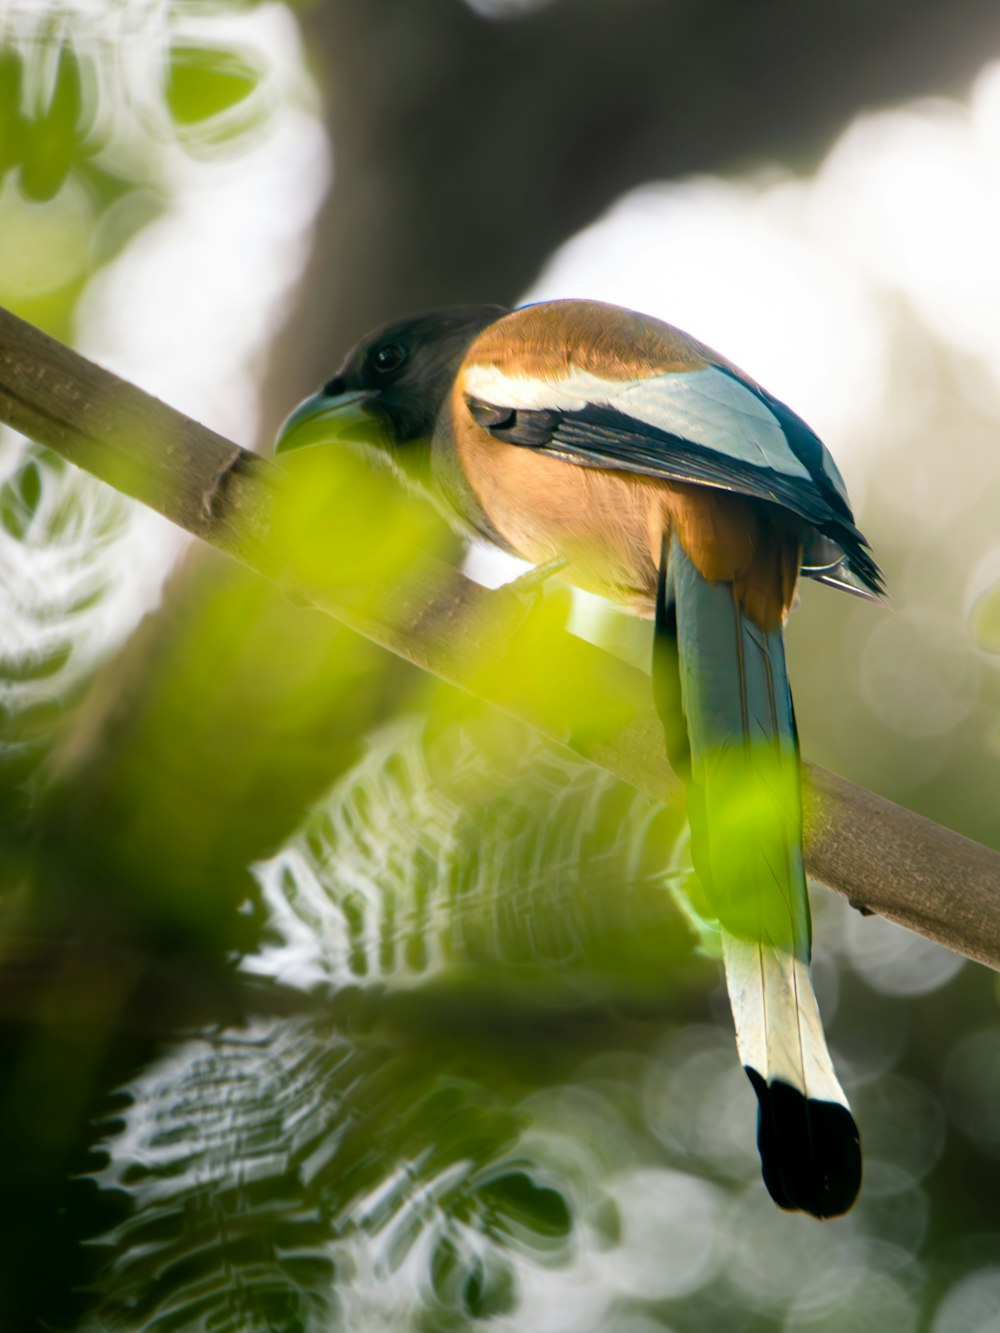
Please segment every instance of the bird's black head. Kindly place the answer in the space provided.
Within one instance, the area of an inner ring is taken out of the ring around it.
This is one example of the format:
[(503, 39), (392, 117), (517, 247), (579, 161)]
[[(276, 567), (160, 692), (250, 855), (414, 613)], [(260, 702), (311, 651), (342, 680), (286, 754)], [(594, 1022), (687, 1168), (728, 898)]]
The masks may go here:
[(366, 336), (349, 353), (336, 375), (315, 395), (298, 406), (281, 428), (276, 447), (281, 452), (311, 444), (342, 442), (368, 444), (382, 449), (408, 473), (418, 454), (425, 454), (436, 422), (466, 352), (478, 332), (507, 313), (503, 307), (488, 305), (444, 308), (390, 324)]

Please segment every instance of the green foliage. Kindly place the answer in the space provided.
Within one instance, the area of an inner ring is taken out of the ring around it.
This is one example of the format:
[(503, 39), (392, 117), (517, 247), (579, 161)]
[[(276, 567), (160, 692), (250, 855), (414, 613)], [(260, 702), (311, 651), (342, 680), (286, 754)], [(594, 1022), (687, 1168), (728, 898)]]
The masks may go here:
[[(338, 1326), (329, 1303), (353, 1307), (350, 1275), (381, 1274), (388, 1285), (413, 1283), (423, 1296), (414, 1314), (423, 1327), (470, 1327), (516, 1308), (525, 1265), (558, 1266), (567, 1260), (574, 1231), (596, 1203), (589, 1170), (545, 1146), (530, 1100), (568, 1076), (596, 1039), (573, 1015), (578, 1004), (593, 1004), (597, 984), (660, 1006), (685, 977), (684, 950), (657, 870), (645, 860), (650, 803), (581, 765), (530, 740), (511, 748), (508, 724), (444, 697), (430, 727), (415, 720), (392, 728), (329, 795), (275, 859), (258, 870), (269, 903), (274, 955), (306, 977), (327, 976), (320, 1013), (181, 1044), (160, 1066), (131, 1085), (124, 1126), (105, 1141), (110, 1163), (97, 1177), (101, 1187), (126, 1193), (132, 1216), (100, 1243), (115, 1247), (102, 1316), (113, 1327), (271, 1327), (277, 1311)], [(679, 958), (674, 983), (666, 985), (662, 965), (671, 952)], [(441, 790), (426, 788), (428, 770), (441, 776)], [(598, 1020), (598, 1049), (610, 1039)], [(589, 836), (577, 836), (586, 810)]]
[(21, 109), (23, 72), (23, 62), (20, 53), (11, 47), (0, 47), (0, 174), (5, 174), (23, 161), (26, 151), (26, 131), (28, 122)]
[(176, 43), (170, 50), (165, 96), (170, 115), (177, 126), (186, 129), (221, 116), (243, 102), (260, 83), (261, 72), (246, 53)]
[(753, 740), (743, 744), (711, 746), (699, 760), (698, 772), (703, 788), (711, 834), (712, 892), (708, 909), (730, 933), (753, 942), (765, 940), (794, 952), (802, 917), (788, 907), (794, 902), (799, 868), (790, 862), (789, 849), (801, 843), (801, 778), (797, 756), (791, 743)]
[(123, 502), (91, 481), (82, 484), (66, 463), (41, 450), (27, 449), (0, 485), (0, 563), (7, 572), (1, 601), (5, 632), (0, 658), (4, 708), (0, 718), (0, 809), (3, 813), (1, 842), (11, 851), (26, 833), (37, 810), (36, 799), (64, 708), (74, 699), (92, 667), (112, 574), (109, 564), (110, 550), (125, 536), (126, 522)]
[(88, 111), (84, 104), (82, 62), (70, 45), (64, 43), (59, 50), (50, 97), (32, 118), (17, 125), (22, 129), (20, 185), (29, 200), (45, 202), (53, 198), (63, 186), (77, 159), (93, 149), (86, 143), (93, 128), (93, 107)]
[[(111, 7), (46, 2), (0, 15), (0, 303), (64, 338), (70, 335), (73, 308), (88, 280), (161, 212), (169, 194), (173, 154), (238, 154), (265, 128), (275, 105), (267, 64), (258, 52), (201, 35), (199, 18), (212, 19), (212, 12), (176, 2), (152, 9), (135, 0)], [(135, 77), (137, 63), (147, 70), (147, 78)]]
[(970, 627), (975, 642), (986, 652), (993, 654), (1000, 654), (1000, 586), (994, 586), (981, 595), (977, 600), (973, 608), (970, 620)]

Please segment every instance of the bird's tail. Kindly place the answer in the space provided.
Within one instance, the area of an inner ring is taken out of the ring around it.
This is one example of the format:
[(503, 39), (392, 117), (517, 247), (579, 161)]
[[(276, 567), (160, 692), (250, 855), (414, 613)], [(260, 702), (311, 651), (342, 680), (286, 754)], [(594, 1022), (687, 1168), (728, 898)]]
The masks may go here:
[(758, 1099), (758, 1142), (765, 1184), (778, 1205), (823, 1218), (839, 1215), (851, 1207), (861, 1183), (861, 1156), (858, 1132), (828, 1052), (810, 976), (810, 916), (801, 845), (801, 792), (797, 739), (779, 618), (773, 628), (762, 628), (747, 611), (746, 600), (733, 583), (706, 581), (674, 537), (661, 567), (657, 604), (654, 678), (671, 761), (687, 782), (694, 866), (722, 927), (725, 967), (740, 1056)]

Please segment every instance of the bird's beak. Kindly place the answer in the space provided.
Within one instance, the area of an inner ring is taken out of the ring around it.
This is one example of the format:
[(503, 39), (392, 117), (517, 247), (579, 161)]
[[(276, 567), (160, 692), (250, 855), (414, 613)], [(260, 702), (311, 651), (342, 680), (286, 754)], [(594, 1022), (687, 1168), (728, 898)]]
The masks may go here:
[(321, 391), (299, 404), (286, 419), (280, 428), (275, 442), (275, 453), (281, 453), (313, 445), (339, 443), (378, 445), (384, 432), (370, 407), (374, 395), (361, 391), (349, 391), (331, 396)]

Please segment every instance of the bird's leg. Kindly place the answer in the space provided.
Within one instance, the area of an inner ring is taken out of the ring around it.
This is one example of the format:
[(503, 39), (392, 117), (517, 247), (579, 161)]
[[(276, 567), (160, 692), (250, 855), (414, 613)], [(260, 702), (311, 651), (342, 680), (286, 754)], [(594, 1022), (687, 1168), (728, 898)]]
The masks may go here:
[(525, 594), (533, 594), (539, 591), (547, 581), (551, 577), (566, 567), (569, 562), (568, 558), (559, 556), (537, 565), (503, 586), (505, 592), (518, 596)]
[[(566, 557), (556, 557), (538, 565), (496, 590), (494, 597), (501, 600), (511, 620), (508, 632), (512, 633), (521, 628), (538, 607), (542, 599), (542, 588), (549, 578), (566, 567), (569, 561)], [(570, 603), (568, 587), (565, 591), (566, 602), (563, 614), (568, 615)]]

